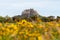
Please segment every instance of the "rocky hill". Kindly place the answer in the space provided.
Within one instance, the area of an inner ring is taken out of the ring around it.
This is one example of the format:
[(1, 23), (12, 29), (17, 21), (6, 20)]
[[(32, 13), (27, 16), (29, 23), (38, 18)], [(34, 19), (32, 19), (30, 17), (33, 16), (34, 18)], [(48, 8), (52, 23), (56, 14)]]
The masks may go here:
[(39, 16), (39, 14), (37, 13), (38, 12), (33, 9), (27, 9), (23, 11), (21, 16), (23, 16), (27, 18), (30, 18), (32, 16)]

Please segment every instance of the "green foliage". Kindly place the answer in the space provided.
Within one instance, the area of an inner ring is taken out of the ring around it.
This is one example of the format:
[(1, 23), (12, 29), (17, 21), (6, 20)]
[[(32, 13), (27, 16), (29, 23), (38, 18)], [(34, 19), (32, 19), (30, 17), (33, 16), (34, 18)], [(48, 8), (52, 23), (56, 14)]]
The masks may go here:
[(7, 19), (1, 16), (0, 17), (0, 22), (3, 22)]

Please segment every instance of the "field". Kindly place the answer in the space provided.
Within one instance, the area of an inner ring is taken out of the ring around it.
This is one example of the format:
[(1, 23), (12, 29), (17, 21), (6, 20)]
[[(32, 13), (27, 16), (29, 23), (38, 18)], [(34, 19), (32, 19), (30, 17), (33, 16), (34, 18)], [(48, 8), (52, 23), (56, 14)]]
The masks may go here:
[(22, 20), (18, 22), (14, 23), (10, 23), (6, 22), (7, 23), (0, 23), (0, 40), (60, 40), (60, 23), (58, 22), (52, 21), (54, 22), (40, 22), (42, 21), (38, 22), (29, 22), (24, 19), (25, 20)]

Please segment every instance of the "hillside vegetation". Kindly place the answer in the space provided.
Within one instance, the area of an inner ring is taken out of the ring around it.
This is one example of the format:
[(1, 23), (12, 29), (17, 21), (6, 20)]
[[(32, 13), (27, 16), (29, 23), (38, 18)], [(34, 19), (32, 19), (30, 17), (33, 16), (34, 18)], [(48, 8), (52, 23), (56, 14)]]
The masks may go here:
[(0, 16), (0, 40), (60, 40), (60, 18), (58, 15), (57, 18), (53, 18), (55, 17), (53, 16), (46, 17), (39, 15), (39, 13), (32, 9), (27, 9), (23, 11), (21, 15), (17, 15), (12, 17), (7, 16), (5, 17)]

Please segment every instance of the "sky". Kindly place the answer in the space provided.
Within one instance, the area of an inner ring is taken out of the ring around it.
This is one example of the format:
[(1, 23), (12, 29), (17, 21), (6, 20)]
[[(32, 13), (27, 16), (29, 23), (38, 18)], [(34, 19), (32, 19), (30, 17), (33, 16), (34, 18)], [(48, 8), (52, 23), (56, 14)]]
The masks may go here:
[(13, 16), (17, 15), (21, 15), (22, 11), (24, 11), (26, 9), (30, 9), (31, 8), (37, 11), (40, 15), (45, 16), (60, 16), (60, 0), (0, 0), (0, 16), (7, 16), (7, 15), (12, 17)]

